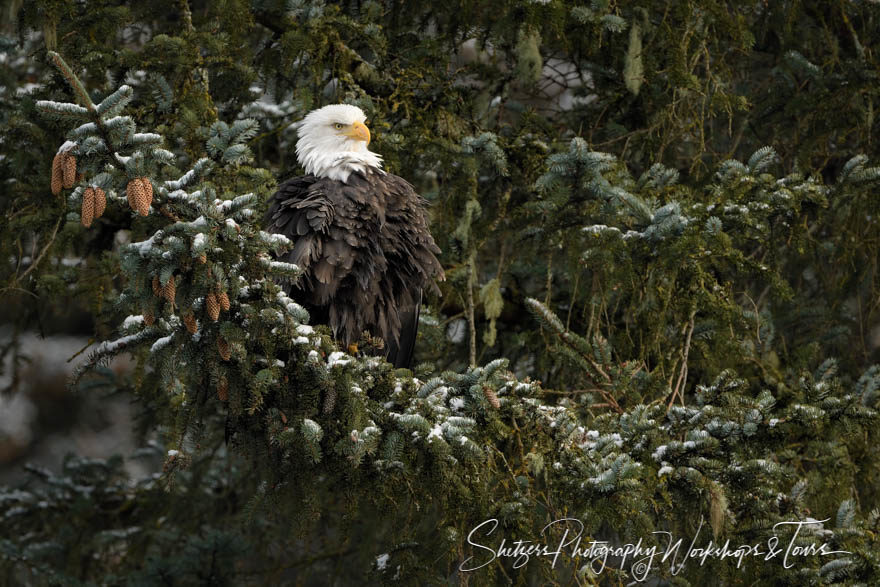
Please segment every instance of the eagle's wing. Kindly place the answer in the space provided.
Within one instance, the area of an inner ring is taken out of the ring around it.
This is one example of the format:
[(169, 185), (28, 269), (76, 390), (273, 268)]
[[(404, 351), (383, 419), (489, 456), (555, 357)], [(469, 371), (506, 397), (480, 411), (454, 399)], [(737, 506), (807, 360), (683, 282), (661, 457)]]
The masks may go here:
[(386, 194), (386, 228), (383, 246), (389, 259), (389, 268), (395, 272), (396, 284), (396, 313), (399, 318), (399, 335), (396, 342), (393, 338), (388, 350), (388, 360), (398, 367), (409, 367), (412, 361), (424, 288), (430, 287), (439, 294), (435, 280), (445, 280), (444, 272), (436, 256), (440, 252), (431, 235), (426, 218), (427, 201), (420, 197), (411, 184), (398, 176), (389, 173), (382, 176)]
[(321, 257), (323, 245), (320, 235), (326, 233), (334, 212), (333, 202), (320, 190), (312, 190), (317, 181), (316, 177), (307, 175), (293, 178), (281, 184), (272, 199), (266, 216), (268, 232), (283, 234), (295, 244), (282, 260), (298, 265), (307, 275), (311, 273), (311, 267)]

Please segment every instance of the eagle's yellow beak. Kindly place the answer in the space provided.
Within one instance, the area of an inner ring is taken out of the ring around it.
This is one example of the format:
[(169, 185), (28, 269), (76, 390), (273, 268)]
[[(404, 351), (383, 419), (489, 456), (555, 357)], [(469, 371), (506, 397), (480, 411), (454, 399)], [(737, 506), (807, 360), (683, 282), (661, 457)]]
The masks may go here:
[(351, 126), (349, 130), (344, 134), (349, 137), (356, 140), (363, 140), (368, 146), (371, 139), (369, 128), (365, 124), (355, 121)]

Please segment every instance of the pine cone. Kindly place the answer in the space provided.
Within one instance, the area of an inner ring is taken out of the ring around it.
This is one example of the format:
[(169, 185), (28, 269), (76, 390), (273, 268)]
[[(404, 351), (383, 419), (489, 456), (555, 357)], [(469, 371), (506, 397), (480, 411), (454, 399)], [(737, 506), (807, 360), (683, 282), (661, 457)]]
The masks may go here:
[(144, 321), (147, 326), (152, 326), (155, 322), (155, 317), (151, 310), (144, 310), (143, 315)]
[(87, 228), (91, 226), (92, 222), (96, 215), (96, 207), (94, 190), (88, 188), (83, 192), (81, 211), (81, 223)]
[(165, 299), (173, 304), (176, 294), (176, 285), (174, 276), (172, 275), (162, 289), (162, 295)]
[(51, 182), (51, 190), (54, 196), (58, 196), (61, 192), (63, 185), (63, 169), (64, 153), (59, 152), (55, 156), (52, 163)]
[(196, 334), (198, 327), (197, 321), (194, 315), (190, 311), (184, 316), (183, 321), (187, 330), (191, 334)]
[(151, 283), (153, 294), (158, 297), (162, 297), (163, 291), (160, 281), (158, 276), (154, 276)]
[(126, 191), (129, 204), (132, 209), (143, 216), (149, 215), (150, 207), (152, 201), (152, 186), (147, 180), (147, 185), (149, 185), (149, 194), (144, 184), (143, 178), (133, 178), (127, 185)]
[(72, 188), (75, 183), (77, 178), (76, 167), (76, 159), (74, 155), (66, 151), (63, 155), (63, 188)]
[(217, 295), (217, 297), (220, 306), (223, 311), (229, 311), (231, 306), (230, 300), (228, 295), (225, 291)]
[(332, 413), (334, 409), (337, 397), (337, 391), (335, 386), (330, 386), (327, 390), (325, 394), (324, 403), (322, 409), (323, 415), (328, 415)]
[(228, 382), (226, 376), (221, 376), (217, 388), (217, 395), (218, 399), (222, 402), (226, 402), (228, 399)]
[(488, 387), (483, 388), (484, 395), (492, 407), (496, 409), (500, 409), (500, 402), (498, 397), (495, 391)]
[(221, 357), (225, 361), (229, 361), (231, 357), (231, 349), (229, 344), (224, 338), (218, 337), (217, 341), (218, 351)]
[(217, 321), (219, 317), (221, 307), (218, 299), (216, 295), (211, 291), (206, 297), (205, 302), (205, 306), (209, 316), (212, 321)]
[(149, 179), (145, 177), (141, 177), (140, 180), (143, 187), (146, 200), (146, 204), (139, 212), (144, 216), (149, 214), (149, 208), (153, 200), (153, 188), (152, 184)]
[(205, 264), (207, 261), (207, 257), (204, 253), (197, 257), (197, 261), (201, 264)]
[(95, 218), (102, 216), (106, 208), (106, 194), (104, 190), (98, 186), (94, 188), (87, 188), (87, 192), (89, 189), (93, 189), (95, 204)]
[(153, 191), (153, 187), (150, 179), (144, 176), (139, 178), (143, 186), (148, 199), (152, 202), (154, 192)]

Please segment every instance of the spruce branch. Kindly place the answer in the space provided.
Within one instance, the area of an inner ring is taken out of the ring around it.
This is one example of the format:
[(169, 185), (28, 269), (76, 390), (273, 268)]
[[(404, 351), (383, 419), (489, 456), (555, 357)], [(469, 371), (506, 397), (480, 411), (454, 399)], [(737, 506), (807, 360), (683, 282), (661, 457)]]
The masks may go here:
[(82, 83), (63, 58), (57, 53), (49, 50), (48, 55), (54, 64), (66, 80), (73, 90), (79, 102), (90, 112), (95, 113), (97, 108), (92, 101)]
[(604, 367), (600, 364), (599, 360), (605, 361), (608, 357), (607, 342), (601, 341), (594, 337), (592, 344), (573, 333), (566, 330), (560, 319), (544, 304), (533, 298), (526, 298), (526, 305), (535, 317), (550, 330), (554, 336), (565, 345), (559, 349), (586, 368), (588, 372), (596, 376), (596, 388), (605, 401), (616, 412), (623, 413), (622, 409), (611, 393), (614, 386), (614, 381)]
[(62, 74), (73, 90), (78, 100), (87, 110), (100, 133), (102, 139), (107, 148), (107, 153), (120, 169), (125, 169), (125, 165), (114, 148), (104, 117), (107, 111), (113, 110), (113, 105), (131, 98), (131, 88), (123, 86), (111, 95), (111, 106), (102, 114), (90, 98), (81, 81), (61, 56), (52, 50), (48, 54), (56, 67)]

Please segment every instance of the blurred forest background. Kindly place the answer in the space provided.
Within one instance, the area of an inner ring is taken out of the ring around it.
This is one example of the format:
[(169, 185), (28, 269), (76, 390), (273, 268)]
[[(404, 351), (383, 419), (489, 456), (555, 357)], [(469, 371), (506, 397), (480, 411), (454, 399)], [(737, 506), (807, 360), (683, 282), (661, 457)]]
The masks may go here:
[[(678, 576), (656, 564), (652, 576), (662, 584), (873, 584), (880, 579), (880, 485), (876, 410), (880, 395), (879, 223), (880, 3), (872, 0), (792, 1), (482, 1), (156, 0), (6, 0), (0, 3), (0, 206), (4, 220), (0, 251), (0, 576), (9, 584), (358, 584), (363, 581), (408, 584), (622, 584), (634, 580), (628, 566), (593, 573), (581, 561), (552, 568), (542, 559), (515, 570), (509, 560), (461, 574), (459, 564), (476, 553), (466, 540), (470, 528), (490, 517), (500, 518), (507, 540), (536, 539), (545, 523), (566, 515), (583, 519), (592, 537), (625, 543), (664, 529), (689, 539), (704, 518), (717, 538), (741, 545), (765, 540), (777, 520), (832, 518), (801, 539), (830, 543), (850, 556), (806, 558), (793, 570), (774, 563), (690, 565)], [(414, 372), (338, 354), (327, 333), (272, 290), (271, 243), (259, 233), (266, 201), (280, 180), (298, 174), (295, 123), (316, 106), (353, 103), (367, 112), (374, 151), (430, 201), (431, 226), (449, 279), (423, 309)], [(78, 174), (54, 196), (53, 162), (65, 141), (73, 140)], [(153, 213), (139, 216), (129, 194), (138, 176), (153, 182)], [(100, 187), (108, 203), (103, 217), (85, 220), (86, 190)], [(206, 297), (224, 292), (233, 300), (218, 320), (206, 313)]]

